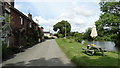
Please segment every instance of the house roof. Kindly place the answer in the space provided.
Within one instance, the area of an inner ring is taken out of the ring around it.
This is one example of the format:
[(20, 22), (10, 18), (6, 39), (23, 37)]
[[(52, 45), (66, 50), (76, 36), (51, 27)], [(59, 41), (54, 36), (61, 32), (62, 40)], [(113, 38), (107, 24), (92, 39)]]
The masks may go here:
[(15, 11), (28, 20), (32, 22), (37, 25), (37, 23), (36, 23), (31, 19), (18, 10), (12, 6), (9, 8)]
[(49, 32), (43, 32), (46, 33), (51, 33)]

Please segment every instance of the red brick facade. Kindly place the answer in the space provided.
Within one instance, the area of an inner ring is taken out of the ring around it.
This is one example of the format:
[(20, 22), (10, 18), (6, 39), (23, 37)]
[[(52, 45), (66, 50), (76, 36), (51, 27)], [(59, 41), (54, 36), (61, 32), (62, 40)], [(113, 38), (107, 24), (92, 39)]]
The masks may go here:
[(14, 48), (22, 46), (32, 45), (38, 42), (38, 40), (40, 37), (40, 30), (38, 30), (39, 28), (37, 24), (32, 20), (32, 16), (29, 12), (28, 16), (26, 16), (21, 12), (15, 8), (14, 7), (14, 2), (12, 2), (8, 3), (10, 2), (5, 2), (3, 3), (4, 9), (5, 10), (3, 10), (5, 14), (7, 13), (11, 18), (10, 25), (12, 29), (11, 34), (10, 38), (9, 36), (10, 43), (9, 47), (12, 48)]

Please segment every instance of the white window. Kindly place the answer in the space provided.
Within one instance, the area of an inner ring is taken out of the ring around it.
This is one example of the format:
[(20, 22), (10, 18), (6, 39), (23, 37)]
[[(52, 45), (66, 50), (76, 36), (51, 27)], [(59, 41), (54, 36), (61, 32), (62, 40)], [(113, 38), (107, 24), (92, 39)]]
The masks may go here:
[(23, 19), (24, 18), (20, 17), (20, 22), (22, 26), (23, 24)]
[(31, 28), (32, 27), (32, 23), (30, 21), (29, 27)]

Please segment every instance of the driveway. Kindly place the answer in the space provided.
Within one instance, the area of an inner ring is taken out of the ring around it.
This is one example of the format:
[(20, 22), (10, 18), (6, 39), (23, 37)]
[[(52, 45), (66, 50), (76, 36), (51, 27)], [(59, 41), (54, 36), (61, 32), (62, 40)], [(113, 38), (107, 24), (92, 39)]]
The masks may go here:
[(47, 40), (44, 42), (38, 44), (32, 47), (27, 49), (23, 52), (16, 54), (14, 58), (8, 60), (3, 62), (2, 65), (5, 66), (75, 66), (66, 56), (63, 52), (59, 47), (54, 39), (50, 40)]

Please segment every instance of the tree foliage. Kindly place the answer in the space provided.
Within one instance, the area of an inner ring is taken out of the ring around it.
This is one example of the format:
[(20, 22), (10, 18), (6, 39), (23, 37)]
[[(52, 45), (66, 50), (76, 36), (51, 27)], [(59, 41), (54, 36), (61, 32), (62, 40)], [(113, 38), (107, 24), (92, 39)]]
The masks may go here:
[(102, 13), (98, 21), (95, 22), (98, 32), (99, 36), (99, 38), (102, 37), (100, 38), (105, 37), (107, 37), (103, 39), (109, 38), (108, 39), (116, 42), (118, 39), (115, 38), (117, 38), (119, 34), (118, 34), (120, 31), (119, 27), (120, 29), (120, 2), (111, 2), (101, 1), (100, 4), (100, 8), (102, 12)]
[(92, 40), (91, 36), (90, 35), (92, 29), (90, 28), (88, 28), (84, 34), (84, 35), (83, 39)]
[[(67, 34), (70, 33), (71, 29), (71, 26), (69, 22), (67, 21), (61, 20), (63, 21), (59, 22), (53, 26), (53, 30), (56, 31), (58, 31), (58, 34), (63, 34), (64, 36), (65, 32), (65, 29), (66, 29), (66, 32)], [(65, 28), (65, 27), (66, 27), (66, 28)]]

